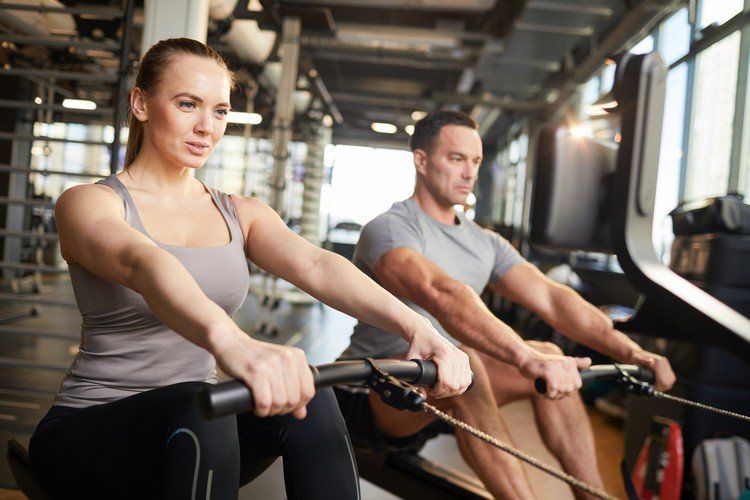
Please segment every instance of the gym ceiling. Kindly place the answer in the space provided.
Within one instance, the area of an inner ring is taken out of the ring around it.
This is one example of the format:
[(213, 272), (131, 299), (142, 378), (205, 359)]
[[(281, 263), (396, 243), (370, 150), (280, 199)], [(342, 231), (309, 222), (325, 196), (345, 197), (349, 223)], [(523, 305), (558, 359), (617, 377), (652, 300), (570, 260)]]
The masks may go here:
[[(251, 110), (263, 115), (263, 122), (254, 128), (254, 135), (267, 134), (272, 122), (278, 72), (282, 19), (296, 15), (301, 21), (299, 77), (297, 81), (295, 133), (303, 134), (305, 123), (324, 121), (333, 124), (333, 143), (404, 147), (408, 138), (405, 129), (420, 113), (450, 106), (470, 113), (478, 120), (485, 143), (503, 142), (510, 126), (524, 116), (545, 120), (562, 110), (576, 90), (601, 68), (604, 58), (632, 44), (681, 1), (672, 0), (225, 0), (212, 1), (208, 29), (208, 43), (222, 52), (238, 72), (240, 85), (232, 97), (232, 106), (239, 111)], [(0, 35), (6, 39), (0, 48), (0, 64), (4, 68), (42, 68), (47, 71), (81, 71), (94, 75), (119, 75), (119, 51), (123, 37), (123, 17), (85, 14), (44, 14), (68, 17), (57, 44), (39, 44), (41, 34), (28, 23), (19, 23), (4, 9), (0, 9)], [(66, 82), (57, 83), (77, 98), (94, 100), (100, 108), (114, 107), (112, 83), (82, 80)], [(133, 62), (139, 57), (144, 17), (143, 0), (134, 0), (128, 57)], [(45, 0), (71, 9), (102, 8), (102, 12), (123, 11), (123, 1), (86, 2)], [(77, 115), (61, 109), (55, 120), (83, 122), (101, 119), (102, 115)], [(375, 121), (395, 125), (396, 133), (376, 133), (371, 127)], [(65, 45), (65, 40), (101, 42), (95, 49)], [(236, 33), (249, 27), (242, 43)]]

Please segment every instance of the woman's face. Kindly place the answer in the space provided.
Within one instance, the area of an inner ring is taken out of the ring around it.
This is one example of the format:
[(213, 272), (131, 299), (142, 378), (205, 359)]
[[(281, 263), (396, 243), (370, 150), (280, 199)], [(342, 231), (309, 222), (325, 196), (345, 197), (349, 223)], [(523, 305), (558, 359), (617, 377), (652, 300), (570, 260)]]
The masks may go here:
[(204, 164), (225, 132), (227, 115), (230, 109), (230, 79), (227, 71), (212, 60), (198, 56), (184, 54), (173, 57), (167, 67), (163, 69), (163, 75), (155, 91), (144, 97), (145, 121), (144, 148), (147, 142), (156, 149), (157, 154), (171, 163), (184, 167), (199, 168)]

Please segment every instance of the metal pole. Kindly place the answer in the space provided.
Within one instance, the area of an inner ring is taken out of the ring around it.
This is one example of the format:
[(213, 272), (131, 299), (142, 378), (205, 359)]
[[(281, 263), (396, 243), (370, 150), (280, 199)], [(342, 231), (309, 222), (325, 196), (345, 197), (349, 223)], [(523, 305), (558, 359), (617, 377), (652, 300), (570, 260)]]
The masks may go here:
[(281, 83), (276, 96), (274, 118), (272, 128), (272, 138), (274, 145), (273, 154), (274, 162), (270, 185), (271, 189), (270, 205), (283, 217), (283, 197), (286, 184), (286, 171), (289, 154), (288, 144), (291, 139), (294, 114), (294, 94), (297, 78), (299, 55), (299, 46), (301, 27), (301, 20), (297, 17), (288, 17), (283, 20), (282, 28), (281, 55), (282, 66)]
[(331, 141), (332, 132), (330, 128), (316, 124), (312, 129), (307, 146), (307, 155), (303, 180), (304, 190), (302, 206), (301, 225), (300, 235), (316, 246), (320, 246), (320, 214), (321, 188), (323, 183), (324, 155), (325, 148)]
[[(736, 89), (735, 112), (733, 123), (733, 133), (731, 149), (730, 169), (728, 183), (728, 191), (740, 191), (740, 174), (744, 156), (747, 152), (744, 139), (748, 132), (745, 125), (745, 118), (747, 109), (748, 79), (750, 68), (749, 60), (750, 56), (750, 25), (744, 24), (741, 29), (741, 37), (739, 53), (738, 72)], [(744, 5), (745, 12), (750, 8), (750, 0), (745, 0)]]

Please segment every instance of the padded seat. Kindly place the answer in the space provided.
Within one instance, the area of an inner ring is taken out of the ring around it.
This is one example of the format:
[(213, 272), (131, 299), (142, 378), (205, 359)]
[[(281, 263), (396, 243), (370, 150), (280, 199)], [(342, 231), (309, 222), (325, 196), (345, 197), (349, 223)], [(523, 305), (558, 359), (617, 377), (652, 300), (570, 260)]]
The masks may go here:
[(50, 496), (46, 494), (32, 474), (28, 450), (28, 438), (13, 438), (8, 441), (7, 456), (11, 471), (19, 489), (32, 500), (51, 500)]

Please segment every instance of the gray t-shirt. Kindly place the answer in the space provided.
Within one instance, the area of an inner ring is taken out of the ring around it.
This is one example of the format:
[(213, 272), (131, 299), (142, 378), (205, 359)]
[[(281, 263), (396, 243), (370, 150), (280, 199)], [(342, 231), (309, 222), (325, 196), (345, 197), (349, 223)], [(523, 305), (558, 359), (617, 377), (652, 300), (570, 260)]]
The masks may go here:
[[(436, 264), (453, 278), (469, 286), (479, 294), (487, 285), (500, 279), (507, 270), (525, 260), (507, 241), (494, 232), (483, 229), (460, 212), (456, 213), (457, 225), (442, 224), (425, 214), (416, 201), (410, 198), (402, 202), (395, 203), (388, 211), (375, 218), (364, 227), (354, 254), (354, 264), (371, 278), (375, 279), (372, 269), (379, 258), (390, 250), (401, 247), (414, 249)], [(404, 353), (408, 350), (408, 344), (398, 336), (387, 333), (371, 325), (360, 322), (354, 328), (350, 345), (340, 357), (346, 359), (368, 357), (382, 358)], [(429, 319), (444, 336), (455, 343), (460, 343), (446, 332), (436, 319), (423, 309), (409, 300), (400, 298), (406, 305)]]
[[(212, 354), (168, 328), (150, 310), (142, 295), (115, 282), (106, 280), (90, 272), (79, 264), (70, 264), (69, 269), (75, 297), (82, 316), (81, 345), (55, 400), (56, 405), (79, 408), (106, 403), (159, 387), (189, 381), (216, 382), (216, 365)], [(226, 194), (213, 189), (208, 189), (231, 234), (231, 241), (225, 245), (206, 248), (184, 247), (154, 242), (177, 258), (196, 281), (206, 295), (231, 315), (244, 303), (249, 284), (249, 275), (244, 249), (244, 237), (231, 198)], [(122, 198), (127, 224), (149, 237), (127, 188), (114, 175), (98, 182), (111, 188)]]

